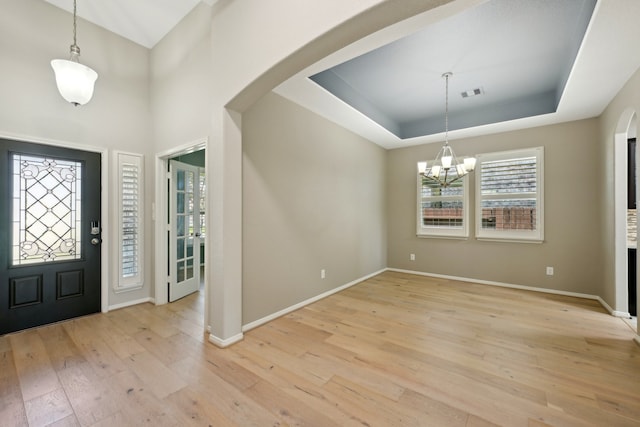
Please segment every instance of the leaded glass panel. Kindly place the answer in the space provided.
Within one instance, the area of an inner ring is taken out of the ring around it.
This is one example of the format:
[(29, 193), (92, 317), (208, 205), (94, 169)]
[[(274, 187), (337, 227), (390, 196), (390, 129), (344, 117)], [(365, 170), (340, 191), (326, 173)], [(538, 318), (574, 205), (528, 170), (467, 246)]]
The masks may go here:
[(12, 157), (13, 202), (12, 219), (12, 265), (21, 265), (48, 262), (81, 259), (81, 184), (82, 166), (80, 162), (14, 153)]

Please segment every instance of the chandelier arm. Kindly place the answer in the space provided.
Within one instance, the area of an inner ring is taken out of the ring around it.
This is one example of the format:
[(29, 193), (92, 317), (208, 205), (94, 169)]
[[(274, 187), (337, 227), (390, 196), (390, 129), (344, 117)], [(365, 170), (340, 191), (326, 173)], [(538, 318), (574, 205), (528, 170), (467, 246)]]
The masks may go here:
[(453, 184), (454, 183), (461, 179), (465, 176), (466, 176), (466, 174), (464, 175), (459, 175), (454, 179), (450, 181), (447, 185)]

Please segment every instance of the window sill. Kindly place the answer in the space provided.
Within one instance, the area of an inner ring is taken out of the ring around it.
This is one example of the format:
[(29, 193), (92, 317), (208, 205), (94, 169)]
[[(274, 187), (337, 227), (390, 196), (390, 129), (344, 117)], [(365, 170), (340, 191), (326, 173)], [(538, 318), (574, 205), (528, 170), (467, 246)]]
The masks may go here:
[(476, 240), (481, 241), (493, 242), (516, 243), (542, 244), (545, 240), (535, 239), (529, 239), (507, 238), (484, 237), (483, 237), (476, 237)]
[(457, 240), (467, 240), (470, 238), (467, 236), (443, 235), (430, 235), (418, 234), (415, 236), (419, 238), (434, 239), (438, 239)]

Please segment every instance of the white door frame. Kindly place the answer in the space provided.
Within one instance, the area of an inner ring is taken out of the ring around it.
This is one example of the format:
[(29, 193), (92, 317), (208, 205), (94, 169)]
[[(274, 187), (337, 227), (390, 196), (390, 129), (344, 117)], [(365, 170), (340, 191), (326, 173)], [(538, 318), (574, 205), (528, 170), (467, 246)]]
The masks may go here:
[[(168, 304), (167, 272), (168, 258), (168, 250), (166, 238), (167, 227), (163, 217), (167, 214), (168, 205), (167, 182), (168, 160), (181, 154), (186, 154), (203, 149), (207, 150), (208, 137), (155, 154), (155, 202), (152, 207), (152, 218), (155, 222), (154, 229), (154, 256), (155, 272), (154, 277), (155, 285), (154, 300), (156, 305)], [(205, 261), (205, 311), (203, 319), (208, 311), (208, 299), (209, 285), (206, 280), (208, 263)], [(210, 233), (205, 234), (205, 248), (209, 248)], [(207, 155), (205, 157), (205, 175), (209, 176)], [(208, 229), (210, 215), (205, 216), (205, 225)]]

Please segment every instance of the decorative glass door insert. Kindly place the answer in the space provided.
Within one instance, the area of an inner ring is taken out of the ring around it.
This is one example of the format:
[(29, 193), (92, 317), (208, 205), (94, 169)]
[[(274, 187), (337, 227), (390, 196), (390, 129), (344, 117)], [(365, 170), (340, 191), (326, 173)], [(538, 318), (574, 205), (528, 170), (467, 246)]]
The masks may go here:
[(67, 261), (82, 258), (80, 237), (81, 217), (81, 190), (82, 162), (56, 159), (34, 155), (12, 153), (13, 176), (12, 251), (11, 259), (13, 266), (46, 262)]

